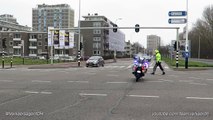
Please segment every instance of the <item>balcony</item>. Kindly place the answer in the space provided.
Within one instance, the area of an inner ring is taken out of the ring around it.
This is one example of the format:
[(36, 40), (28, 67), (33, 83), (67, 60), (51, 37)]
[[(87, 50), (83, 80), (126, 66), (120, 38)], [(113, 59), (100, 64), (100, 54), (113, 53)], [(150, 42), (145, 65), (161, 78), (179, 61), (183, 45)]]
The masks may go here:
[(21, 38), (13, 38), (13, 41), (21, 41)]
[(36, 57), (38, 55), (36, 54), (29, 54), (30, 57)]
[(29, 46), (29, 49), (37, 49), (37, 46)]
[(22, 46), (13, 46), (13, 49), (21, 49)]
[(30, 38), (29, 41), (32, 42), (37, 42), (37, 39), (34, 39)]

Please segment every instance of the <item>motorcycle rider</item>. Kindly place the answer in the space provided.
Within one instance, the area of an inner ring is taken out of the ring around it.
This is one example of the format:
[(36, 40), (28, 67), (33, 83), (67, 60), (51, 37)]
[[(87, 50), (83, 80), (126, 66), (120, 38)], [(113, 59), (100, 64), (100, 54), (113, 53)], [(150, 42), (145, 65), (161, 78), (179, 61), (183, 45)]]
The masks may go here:
[(150, 74), (154, 75), (156, 70), (157, 66), (159, 66), (162, 72), (162, 75), (165, 75), (165, 72), (161, 64), (161, 55), (159, 51), (157, 50), (155, 50), (155, 54), (156, 60), (155, 67), (154, 65), (153, 72)]

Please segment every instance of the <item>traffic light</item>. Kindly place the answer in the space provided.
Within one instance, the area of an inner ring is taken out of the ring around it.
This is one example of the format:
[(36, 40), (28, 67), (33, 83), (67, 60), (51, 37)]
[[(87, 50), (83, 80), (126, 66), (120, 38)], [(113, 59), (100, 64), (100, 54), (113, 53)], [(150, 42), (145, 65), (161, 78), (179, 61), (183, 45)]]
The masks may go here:
[[(173, 45), (174, 51), (177, 51), (177, 41), (175, 41), (175, 43)], [(180, 42), (178, 42), (178, 50), (180, 47)]]
[(115, 23), (113, 26), (113, 32), (117, 32), (117, 25)]
[(83, 43), (81, 42), (80, 42), (80, 49), (81, 51), (83, 47)]
[(139, 32), (140, 28), (139, 29), (140, 25), (138, 24), (136, 24), (135, 27), (135, 32)]
[(3, 39), (2, 42), (2, 48), (6, 48), (7, 47), (6, 44), (6, 39)]
[(175, 43), (173, 45), (174, 51), (176, 51), (176, 45), (177, 47), (176, 43), (177, 44), (175, 40)]

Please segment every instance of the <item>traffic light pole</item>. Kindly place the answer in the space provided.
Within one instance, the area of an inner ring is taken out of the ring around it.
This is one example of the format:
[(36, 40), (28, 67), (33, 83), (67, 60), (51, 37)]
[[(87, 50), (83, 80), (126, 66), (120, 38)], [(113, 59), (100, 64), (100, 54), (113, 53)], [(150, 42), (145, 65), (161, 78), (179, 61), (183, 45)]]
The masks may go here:
[(177, 29), (177, 34), (176, 47), (176, 68), (178, 68), (179, 64), (178, 65), (179, 55), (179, 46), (178, 48), (179, 44), (178, 45), (179, 41), (179, 29)]
[(2, 67), (4, 70), (4, 49), (3, 47), (2, 56)]

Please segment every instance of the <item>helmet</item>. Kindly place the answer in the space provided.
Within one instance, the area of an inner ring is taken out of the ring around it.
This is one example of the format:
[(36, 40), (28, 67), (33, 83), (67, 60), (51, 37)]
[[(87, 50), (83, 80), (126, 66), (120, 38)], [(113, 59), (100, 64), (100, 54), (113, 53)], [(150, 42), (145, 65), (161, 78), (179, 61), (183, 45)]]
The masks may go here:
[(155, 52), (156, 53), (160, 52), (156, 49)]

